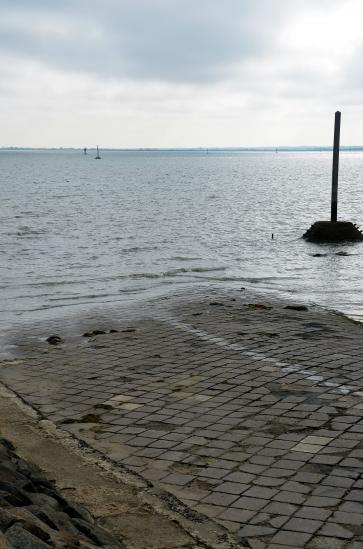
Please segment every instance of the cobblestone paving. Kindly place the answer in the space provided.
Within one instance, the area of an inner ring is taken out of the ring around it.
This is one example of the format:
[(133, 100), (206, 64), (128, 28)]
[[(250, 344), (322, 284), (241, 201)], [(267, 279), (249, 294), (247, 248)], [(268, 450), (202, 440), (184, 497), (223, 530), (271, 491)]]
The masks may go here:
[(23, 356), (14, 361), (0, 361), (0, 379), (52, 421), (183, 501), (186, 505), (218, 522), (235, 534), (241, 545), (255, 549), (300, 548), (363, 549), (363, 328), (338, 315), (318, 310), (301, 311), (284, 309), (284, 304), (250, 303), (236, 290), (220, 296), (179, 303), (173, 307), (145, 307), (137, 321), (87, 326), (90, 331), (116, 329), (113, 333), (74, 337), (71, 342), (53, 348), (45, 340), (23, 345)]

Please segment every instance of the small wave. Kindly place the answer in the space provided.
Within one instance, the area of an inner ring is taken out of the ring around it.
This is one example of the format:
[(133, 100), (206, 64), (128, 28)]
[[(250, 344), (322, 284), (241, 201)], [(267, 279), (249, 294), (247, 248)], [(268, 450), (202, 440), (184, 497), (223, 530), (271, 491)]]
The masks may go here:
[(222, 277), (209, 277), (211, 281), (212, 280), (223, 282), (243, 282), (246, 280), (242, 277), (226, 276)]
[(164, 273), (164, 276), (175, 276), (180, 274), (189, 273), (204, 273), (221, 271), (225, 271), (227, 267), (197, 267), (193, 268), (180, 268), (171, 270)]
[(276, 282), (294, 280), (294, 277), (286, 277), (280, 276), (282, 277), (276, 276), (271, 276), (269, 277), (249, 277), (251, 278), (245, 277), (241, 277), (241, 281), (247, 282), (250, 283), (254, 283), (269, 282), (278, 281)]
[(121, 252), (126, 253), (130, 253), (142, 251), (153, 251), (158, 249), (158, 246), (137, 246), (133, 247), (125, 248), (121, 249)]
[(189, 269), (183, 268), (177, 268), (179, 269), (174, 269), (163, 273), (163, 276), (167, 277), (170, 276), (176, 276), (176, 275), (185, 273), (189, 272)]
[(202, 259), (203, 258), (197, 257), (192, 257), (178, 256), (174, 256), (169, 259), (172, 261), (201, 261)]
[(24, 286), (37, 287), (42, 287), (42, 286), (46, 287), (50, 287), (68, 285), (73, 285), (80, 284), (84, 282), (84, 280), (73, 280), (69, 281), (53, 281), (45, 282), (47, 281), (35, 283), (35, 282), (28, 283), (24, 283)]
[(65, 296), (57, 298), (48, 298), (49, 303), (50, 302), (61, 301), (76, 301), (82, 299), (95, 299), (99, 298), (108, 297), (118, 296), (120, 294), (112, 293), (105, 293), (101, 294), (83, 294), (71, 296)]
[(195, 268), (190, 269), (190, 272), (196, 272), (200, 273), (205, 272), (224, 271), (226, 270), (226, 267), (209, 267), (211, 268), (203, 267)]
[(160, 278), (164, 275), (163, 274), (149, 273), (135, 273), (129, 275), (118, 277), (120, 278), (124, 278), (137, 279), (144, 278), (155, 279)]
[[(16, 234), (16, 236), (25, 237), (35, 237), (46, 234), (47, 233), (46, 229), (35, 229), (28, 226), (20, 226), (15, 234)], [(8, 233), (6, 234), (13, 237), (14, 233)]]

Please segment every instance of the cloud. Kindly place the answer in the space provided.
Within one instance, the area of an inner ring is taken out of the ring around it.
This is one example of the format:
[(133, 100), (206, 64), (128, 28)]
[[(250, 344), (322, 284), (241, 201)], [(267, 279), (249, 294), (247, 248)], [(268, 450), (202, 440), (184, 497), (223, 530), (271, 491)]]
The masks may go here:
[(362, 85), (361, 56), (363, 44), (360, 27), (363, 11), (361, 0), (108, 0), (64, 0), (60, 2), (45, 0), (0, 0), (0, 88), (2, 144), (31, 145), (82, 145), (99, 142), (113, 147), (170, 146), (220, 146), (331, 143), (331, 115), (338, 107), (343, 110), (343, 139), (346, 143), (361, 142), (359, 117), (362, 107)]
[(165, 80), (180, 82), (209, 82), (225, 78), (233, 65), (244, 60), (260, 56), (273, 47), (274, 36), (288, 13), (289, 3), (285, 0), (271, 0), (267, 2), (256, 2), (252, 0), (227, 0), (223, 2), (207, 0), (136, 0), (107, 0), (101, 3), (95, 0), (83, 1), (70, 0), (60, 3), (42, 1), (14, 2), (4, 1), (0, 2), (2, 14), (0, 24), (0, 45), (3, 52), (33, 59), (65, 69), (82, 71), (109, 77)]

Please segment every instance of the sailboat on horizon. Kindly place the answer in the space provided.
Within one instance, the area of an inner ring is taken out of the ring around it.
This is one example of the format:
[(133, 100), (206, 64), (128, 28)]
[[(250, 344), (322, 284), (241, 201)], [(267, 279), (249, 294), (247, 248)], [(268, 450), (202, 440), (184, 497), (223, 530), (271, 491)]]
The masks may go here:
[(101, 157), (99, 151), (99, 147), (97, 144), (97, 153), (95, 157), (95, 159), (101, 159)]

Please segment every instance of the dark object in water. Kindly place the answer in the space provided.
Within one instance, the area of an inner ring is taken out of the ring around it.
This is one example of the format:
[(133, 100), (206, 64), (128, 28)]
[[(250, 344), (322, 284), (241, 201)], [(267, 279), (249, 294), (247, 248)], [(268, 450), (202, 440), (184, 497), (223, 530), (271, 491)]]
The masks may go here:
[(54, 345), (58, 345), (64, 343), (64, 341), (60, 336), (56, 335), (51, 335), (53, 336), (49, 336), (46, 340), (49, 344)]
[[(96, 335), (101, 335), (106, 334), (106, 332), (102, 330), (95, 330), (91, 332), (87, 332), (83, 334), (83, 337), (92, 337)], [(110, 332), (111, 334), (111, 331)]]
[(352, 254), (348, 254), (350, 253), (343, 251), (339, 251), (341, 252), (336, 252), (335, 255), (338, 256), (345, 256), (343, 257), (348, 256)]
[(304, 305), (288, 305), (283, 308), (285, 309), (300, 311), (308, 311), (308, 307), (307, 307)]
[(273, 309), (271, 308), (273, 307), (258, 303), (257, 304), (253, 303), (249, 303), (251, 304), (247, 304), (247, 306), (249, 309), (256, 310), (268, 310)]
[(313, 256), (311, 257), (326, 257), (327, 255), (328, 254), (316, 253), (311, 255)]
[(335, 112), (334, 131), (333, 159), (332, 174), (331, 213), (330, 221), (319, 221), (314, 223), (306, 232), (302, 237), (312, 242), (331, 242), (354, 241), (363, 241), (363, 235), (356, 225), (347, 221), (337, 221), (338, 197), (338, 179), (339, 167), (340, 137), (341, 111)]
[(347, 221), (317, 221), (304, 233), (303, 238), (311, 242), (331, 242), (354, 241), (363, 241), (363, 235), (356, 225)]

